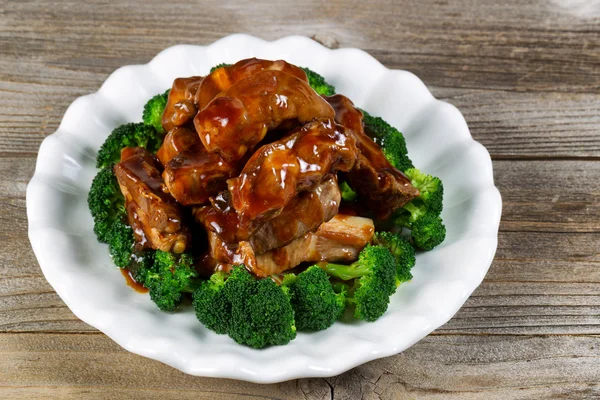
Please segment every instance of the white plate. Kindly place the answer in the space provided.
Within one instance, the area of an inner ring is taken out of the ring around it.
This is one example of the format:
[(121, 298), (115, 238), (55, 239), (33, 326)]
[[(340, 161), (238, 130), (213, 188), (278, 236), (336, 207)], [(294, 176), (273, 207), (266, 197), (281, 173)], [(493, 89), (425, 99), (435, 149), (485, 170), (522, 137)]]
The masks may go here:
[[(30, 241), (45, 277), (76, 316), (103, 332), (129, 351), (163, 362), (189, 374), (204, 376), (232, 378), (264, 383), (277, 382), (295, 378), (333, 376), (367, 361), (401, 352), (450, 319), (484, 278), (495, 253), (501, 209), (501, 197), (494, 185), (491, 159), (485, 148), (472, 139), (463, 116), (454, 106), (435, 99), (416, 76), (405, 71), (387, 69), (367, 53), (357, 49), (330, 50), (307, 38), (294, 36), (268, 42), (246, 35), (230, 35), (208, 46), (177, 45), (164, 50), (148, 64), (123, 67), (112, 73), (97, 93), (78, 98), (67, 110), (58, 130), (44, 140), (40, 148), (35, 173), (27, 189), (27, 208)], [(448, 231), (446, 241), (434, 250), (418, 255), (413, 280), (400, 286), (385, 315), (374, 323), (337, 323), (328, 330), (309, 334), (301, 333), (288, 345), (255, 350), (237, 344), (227, 336), (213, 334), (197, 321), (191, 307), (174, 314), (160, 312), (146, 295), (140, 295), (127, 286), (120, 272), (112, 263), (106, 245), (97, 242), (86, 200), (91, 180), (96, 173), (95, 156), (98, 148), (113, 129), (123, 123), (141, 121), (143, 105), (150, 97), (167, 89), (176, 77), (207, 74), (211, 67), (222, 62), (231, 63), (249, 57), (284, 60), (315, 70), (356, 104), (373, 114), (381, 116), (405, 134), (410, 155), (417, 167), (442, 179), (445, 187), (445, 205), (443, 216)]]

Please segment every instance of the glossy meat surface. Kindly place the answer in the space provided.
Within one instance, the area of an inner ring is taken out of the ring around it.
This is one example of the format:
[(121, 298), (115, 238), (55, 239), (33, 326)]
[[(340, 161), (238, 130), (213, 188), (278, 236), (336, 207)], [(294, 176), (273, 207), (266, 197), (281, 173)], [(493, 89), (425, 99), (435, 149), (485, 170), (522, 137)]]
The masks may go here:
[(338, 213), (341, 196), (336, 178), (332, 177), (327, 179), (313, 190), (300, 193), (289, 202), (280, 214), (264, 223), (249, 239), (256, 254), (261, 254), (273, 249), (285, 246), (295, 239), (303, 236), (307, 233), (315, 230), (324, 222), (328, 221)]
[[(156, 157), (142, 148), (124, 148), (121, 154), (121, 161), (114, 167), (114, 171), (125, 199), (129, 218), (135, 231), (141, 227), (150, 248), (179, 253), (184, 252), (189, 241), (189, 232), (182, 222), (182, 209), (166, 191), (161, 175), (161, 165)], [(142, 240), (143, 236), (139, 232), (135, 235), (138, 240)]]
[(220, 192), (227, 189), (227, 179), (234, 177), (239, 173), (239, 166), (235, 163), (230, 163), (223, 159), (219, 153), (208, 153), (203, 147), (199, 150), (193, 151), (185, 151), (175, 156), (166, 166), (163, 175), (164, 181), (171, 195), (181, 204), (185, 206), (194, 205), (200, 205), (208, 202), (209, 197), (217, 195)]
[(271, 218), (283, 209), (297, 193), (313, 189), (329, 176), (338, 171), (348, 171), (352, 169), (357, 155), (357, 150), (354, 137), (342, 126), (334, 123), (330, 120), (318, 120), (307, 124), (282, 139), (263, 146), (254, 153), (245, 166), (239, 176), (228, 181), (228, 187), (231, 194), (231, 203), (243, 224), (252, 221), (262, 222)]
[(392, 166), (388, 161), (378, 145), (364, 133), (362, 121), (362, 114), (346, 96), (338, 95), (327, 97), (327, 101), (332, 105), (336, 112), (335, 121), (343, 125), (353, 132), (360, 152), (354, 167), (347, 175), (351, 185), (367, 203), (370, 209), (374, 211), (379, 219), (387, 219), (393, 211), (403, 206), (419, 194), (418, 190), (412, 186), (411, 182), (403, 173)]
[(304, 262), (352, 262), (356, 260), (360, 252), (372, 239), (374, 232), (373, 220), (366, 218), (338, 214), (329, 221), (324, 223), (314, 232), (310, 232), (301, 237), (295, 239), (285, 246), (260, 254), (254, 252), (249, 242), (243, 241), (238, 244), (226, 244), (213, 232), (209, 233), (209, 250), (201, 262), (201, 267), (204, 274), (208, 276), (217, 271), (223, 271), (228, 272), (234, 265), (243, 264), (254, 275), (261, 278), (284, 272), (295, 267)]
[(319, 118), (334, 118), (334, 112), (331, 106), (309, 86), (307, 82), (285, 72), (273, 70), (265, 70), (252, 75), (248, 78), (240, 81), (218, 95), (194, 117), (194, 124), (202, 142), (209, 152), (219, 152), (227, 159), (238, 160), (255, 147), (265, 136), (268, 130), (276, 128), (285, 122), (293, 120), (303, 123)]
[(231, 66), (222, 67), (215, 70), (203, 80), (199, 87), (195, 97), (195, 102), (199, 109), (203, 108), (216, 96), (220, 93), (227, 90), (236, 83), (257, 73), (266, 70), (271, 70), (280, 71), (295, 76), (303, 81), (307, 81), (306, 75), (303, 70), (296, 66), (281, 60), (274, 61), (251, 58), (242, 60)]
[(231, 265), (229, 266), (244, 264), (251, 272), (256, 273), (256, 260), (254, 252), (251, 246), (248, 242), (244, 241), (234, 244), (228, 244), (222, 241), (219, 236), (212, 232), (208, 232), (209, 254), (215, 261), (215, 265), (220, 267), (223, 271), (225, 265)]
[(322, 224), (316, 232), (307, 234), (303, 237), (293, 241), (286, 246), (256, 256), (256, 267), (266, 276), (280, 273), (295, 267), (303, 262), (352, 262), (356, 260), (361, 250), (371, 241), (374, 231), (373, 220), (366, 218), (338, 214), (331, 220)]
[(164, 138), (163, 142), (156, 155), (159, 160), (164, 167), (177, 155), (183, 152), (198, 152), (204, 148), (197, 134), (194, 130), (182, 127), (176, 127), (171, 129)]
[(195, 76), (187, 78), (179, 78), (175, 79), (169, 94), (165, 110), (163, 114), (162, 121), (163, 128), (168, 132), (175, 127), (182, 126), (191, 121), (198, 111), (195, 101), (195, 96), (198, 89), (204, 78), (200, 76)]

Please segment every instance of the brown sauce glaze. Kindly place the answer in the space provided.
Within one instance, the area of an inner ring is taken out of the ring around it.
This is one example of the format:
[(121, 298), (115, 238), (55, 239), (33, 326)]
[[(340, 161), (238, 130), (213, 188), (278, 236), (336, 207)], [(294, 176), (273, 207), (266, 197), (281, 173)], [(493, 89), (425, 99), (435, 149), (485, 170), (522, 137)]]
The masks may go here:
[(136, 292), (141, 293), (148, 293), (149, 290), (142, 285), (136, 281), (134, 279), (131, 274), (131, 273), (128, 269), (124, 268), (123, 268), (119, 270), (121, 271), (121, 273), (125, 279), (127, 286), (133, 288)]
[(374, 212), (379, 219), (387, 219), (393, 211), (401, 207), (419, 194), (418, 190), (414, 188), (406, 175), (392, 166), (387, 159), (378, 145), (364, 132), (362, 112), (355, 107), (351, 100), (340, 94), (325, 98), (336, 111), (335, 120), (349, 129), (355, 136), (360, 153), (353, 169), (346, 175), (349, 181), (362, 198), (366, 199), (368, 207)]
[(231, 66), (222, 67), (217, 69), (205, 78), (199, 86), (195, 96), (195, 102), (199, 109), (203, 108), (216, 96), (220, 93), (227, 90), (236, 83), (257, 73), (266, 70), (274, 70), (283, 72), (294, 76), (304, 81), (307, 81), (306, 75), (302, 69), (285, 61), (281, 60), (274, 61), (251, 58), (242, 60)]
[(170, 91), (164, 113), (163, 112), (162, 123), (163, 127), (167, 132), (177, 126), (182, 126), (191, 121), (198, 111), (195, 102), (195, 95), (204, 77), (196, 76), (187, 78), (178, 78), (174, 80), (172, 87)]
[(300, 193), (296, 196), (282, 209), (281, 213), (266, 222), (255, 231), (249, 239), (256, 253), (260, 254), (286, 245), (295, 239), (304, 235), (308, 232), (316, 230), (322, 223), (328, 221), (338, 213), (341, 196), (336, 178), (332, 176), (325, 180), (313, 190)]
[(159, 160), (164, 167), (177, 155), (183, 152), (190, 152), (194, 153), (203, 149), (203, 146), (196, 132), (192, 129), (181, 127), (175, 127), (169, 131), (165, 137), (161, 146), (157, 152), (156, 155)]
[(142, 228), (151, 248), (181, 253), (185, 250), (190, 240), (188, 228), (183, 224), (181, 206), (170, 196), (162, 180), (161, 171), (162, 167), (157, 158), (143, 148), (124, 148), (121, 154), (121, 161), (114, 167), (114, 171), (125, 199), (129, 215), (135, 212), (132, 221)]
[(202, 142), (209, 152), (220, 152), (226, 159), (238, 160), (255, 147), (265, 136), (268, 131), (278, 127), (282, 123), (288, 120), (297, 120), (302, 123), (318, 118), (334, 118), (334, 112), (331, 106), (309, 86), (307, 82), (284, 72), (266, 69), (238, 82), (225, 91), (219, 94), (194, 117), (194, 124)]
[(312, 190), (331, 174), (337, 171), (348, 171), (353, 167), (357, 154), (357, 150), (354, 137), (346, 132), (345, 128), (328, 120), (321, 120), (308, 123), (285, 138), (262, 147), (254, 153), (238, 177), (228, 180), (228, 187), (231, 194), (231, 202), (240, 219), (240, 223), (245, 224), (247, 220), (263, 222), (282, 209), (297, 193), (308, 190)]
[(200, 205), (208, 202), (209, 198), (227, 189), (227, 179), (234, 177), (239, 173), (240, 168), (238, 163), (231, 163), (222, 158), (220, 154), (216, 153), (209, 153), (203, 148), (198, 151), (185, 151), (177, 155), (167, 164), (163, 175), (164, 181), (171, 195), (181, 204), (185, 206), (194, 205)]

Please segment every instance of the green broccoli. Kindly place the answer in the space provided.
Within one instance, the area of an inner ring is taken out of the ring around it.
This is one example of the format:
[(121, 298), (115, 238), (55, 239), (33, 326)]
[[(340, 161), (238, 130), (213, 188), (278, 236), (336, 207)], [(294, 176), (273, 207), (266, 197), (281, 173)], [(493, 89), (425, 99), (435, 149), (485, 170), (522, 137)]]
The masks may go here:
[(154, 128), (143, 123), (129, 123), (120, 126), (113, 130), (106, 140), (101, 146), (97, 156), (97, 168), (104, 168), (119, 162), (122, 149), (126, 147), (135, 147), (139, 146), (144, 148), (153, 153), (157, 151), (162, 143), (163, 138), (163, 134), (158, 132)]
[(108, 243), (108, 236), (112, 226), (115, 221), (123, 221), (126, 217), (126, 213), (124, 205), (124, 198), (122, 194), (117, 180), (112, 168), (104, 168), (97, 173), (92, 182), (88, 196), (88, 206), (94, 221), (94, 232), (100, 242)]
[(405, 171), (405, 173), (411, 181), (411, 184), (419, 190), (420, 195), (411, 202), (417, 207), (424, 206), (429, 211), (436, 215), (440, 214), (443, 208), (443, 186), (442, 182), (439, 178), (426, 174), (415, 168), (411, 168)]
[(357, 261), (349, 265), (345, 265), (330, 263), (321, 266), (329, 275), (347, 281), (355, 278), (354, 285), (348, 285), (348, 302), (356, 307), (354, 317), (366, 321), (375, 321), (386, 312), (389, 302), (389, 298), (396, 290), (396, 261), (390, 250), (384, 247), (367, 245), (361, 252)]
[(107, 240), (109, 247), (109, 252), (115, 264), (120, 268), (128, 267), (131, 262), (134, 240), (133, 230), (127, 223), (121, 220), (117, 220), (112, 225), (107, 235)]
[(345, 292), (336, 294), (331, 285), (327, 273), (317, 266), (313, 266), (298, 275), (292, 273), (285, 275), (282, 286), (290, 288), (291, 302), (294, 312), (296, 324), (296, 328), (300, 331), (317, 331), (327, 329), (341, 316), (345, 309)]
[(356, 192), (350, 187), (346, 181), (342, 181), (339, 185), (342, 200), (349, 202), (352, 202), (356, 200), (358, 196)]
[(209, 72), (210, 73), (214, 72), (215, 70), (219, 68), (232, 66), (232, 64), (222, 63), (211, 68)]
[(443, 242), (446, 236), (446, 229), (441, 218), (430, 212), (428, 212), (413, 223), (411, 227), (411, 236), (416, 247), (423, 250), (430, 250)]
[(162, 94), (158, 94), (151, 98), (145, 105), (143, 111), (143, 120), (144, 124), (150, 126), (154, 127), (157, 132), (162, 134), (165, 132), (162, 123), (162, 117), (167, 103), (168, 97), (170, 90), (168, 90)]
[(250, 297), (241, 297), (237, 293), (232, 302), (232, 323), (229, 334), (236, 342), (256, 348), (261, 348), (271, 345), (284, 345), (296, 337), (296, 330), (293, 310), (290, 301), (289, 296), (283, 289), (270, 279), (266, 278), (254, 282)]
[(408, 156), (408, 152), (404, 136), (395, 128), (379, 117), (374, 117), (364, 110), (361, 110), (363, 114), (363, 122), (366, 134), (381, 147), (384, 154), (390, 163), (396, 168), (403, 171), (413, 167), (412, 162)]
[(210, 276), (209, 280), (204, 281), (200, 286), (193, 294), (193, 305), (196, 312), (197, 319), (208, 328), (219, 334), (227, 334), (230, 328), (231, 312), (231, 304), (225, 295), (224, 286), (227, 275), (222, 272), (217, 272)]
[(445, 240), (446, 233), (446, 229), (441, 218), (439, 216), (443, 208), (443, 185), (440, 179), (423, 173), (414, 167), (405, 172), (413, 185), (419, 190), (420, 195), (395, 212), (392, 218), (394, 222), (397, 226), (404, 227), (411, 229), (411, 235), (414, 245), (418, 248), (424, 250), (431, 250)]
[(414, 267), (416, 261), (415, 250), (407, 240), (398, 234), (395, 233), (382, 231), (383, 232), (376, 232), (373, 238), (372, 244), (382, 246), (390, 250), (396, 261), (396, 284), (399, 285), (400, 283), (408, 281), (412, 279), (411, 269)]
[(271, 345), (281, 345), (289, 343), (296, 335), (296, 330), (293, 311), (290, 301), (290, 296), (287, 288), (279, 286), (269, 278), (257, 280), (242, 266), (235, 266), (223, 284), (223, 276), (212, 277), (195, 291), (193, 297), (197, 318), (209, 328), (218, 333), (226, 333), (237, 342), (255, 348), (261, 348)]
[(331, 85), (326, 82), (323, 76), (309, 69), (304, 67), (300, 67), (306, 74), (309, 84), (318, 94), (325, 96), (330, 96), (335, 94), (335, 88)]
[(162, 311), (174, 311), (182, 301), (183, 293), (192, 293), (196, 286), (196, 280), (198, 274), (194, 266), (194, 259), (190, 254), (186, 253), (179, 255), (167, 252), (156, 250), (153, 257), (153, 263), (137, 271), (134, 278), (145, 287), (149, 289), (149, 293), (151, 298)]

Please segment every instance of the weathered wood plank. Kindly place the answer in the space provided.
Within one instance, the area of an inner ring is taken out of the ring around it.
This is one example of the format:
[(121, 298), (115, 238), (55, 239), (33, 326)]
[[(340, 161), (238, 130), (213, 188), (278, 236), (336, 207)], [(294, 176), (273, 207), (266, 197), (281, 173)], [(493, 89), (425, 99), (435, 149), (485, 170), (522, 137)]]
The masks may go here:
[(21, 60), (28, 58), (26, 54), (36, 54), (36, 59), (54, 66), (61, 65), (74, 69), (89, 67), (106, 73), (125, 63), (142, 62), (163, 48), (181, 42), (206, 44), (231, 32), (248, 32), (271, 40), (289, 34), (319, 35), (323, 37), (333, 37), (340, 45), (364, 48), (392, 67), (411, 70), (434, 86), (500, 89), (526, 91), (538, 90), (596, 92), (600, 89), (599, 47), (596, 20), (588, 18), (579, 18), (556, 2), (552, 5), (540, 0), (528, 2), (518, 0), (500, 3), (490, 0), (479, 2), (475, 8), (468, 0), (449, 2), (401, 2), (383, 1), (376, 5), (356, 0), (347, 1), (343, 4), (326, 4), (316, 1), (281, 3), (274, 7), (273, 2), (264, 0), (245, 4), (206, 3), (199, 7), (196, 3), (132, 2), (113, 4), (109, 7), (102, 3), (94, 4), (8, 1), (5, 6), (1, 48), (7, 56)]
[(493, 158), (564, 157), (599, 157), (600, 150), (600, 96), (585, 94), (533, 93), (515, 93), (503, 91), (487, 91), (432, 87), (432, 92), (435, 96), (454, 105), (463, 113), (473, 136), (489, 150)]
[[(277, 7), (276, 13), (268, 0), (230, 7), (218, 4), (199, 7), (184, 2), (147, 5), (114, 5), (110, 7), (88, 4), (82, 7), (56, 3), (7, 2), (4, 11), (6, 23), (0, 26), (0, 95), (3, 105), (0, 115), (0, 155), (34, 155), (43, 137), (56, 129), (66, 108), (76, 97), (96, 90), (111, 71), (125, 64), (146, 62), (163, 48), (180, 42), (205, 44), (239, 30), (270, 39), (289, 34), (314, 35), (342, 46), (364, 48), (389, 67), (412, 70), (433, 88), (434, 93), (458, 106), (464, 113), (475, 137), (488, 147), (494, 156), (599, 156), (600, 62), (599, 39), (592, 21), (575, 17), (559, 7), (533, 2), (510, 2), (499, 5), (490, 0), (474, 8), (464, 0), (427, 6), (392, 2), (379, 7), (353, 0), (341, 8), (353, 11), (350, 18), (335, 8), (312, 2)], [(189, 35), (200, 29), (201, 36)]]
[(0, 339), (1, 364), (3, 372), (0, 376), (0, 396), (11, 399), (56, 397), (85, 399), (99, 397), (108, 399), (139, 398), (171, 398), (230, 399), (253, 398), (284, 399), (415, 399), (536, 399), (563, 396), (570, 398), (591, 398), (600, 395), (600, 370), (596, 368), (600, 357), (600, 337), (586, 336), (533, 337), (461, 335), (431, 336), (399, 355), (371, 362), (334, 378), (292, 381), (273, 385), (259, 385), (236, 381), (191, 377), (164, 365), (126, 352), (103, 335), (19, 334), (1, 334)]

